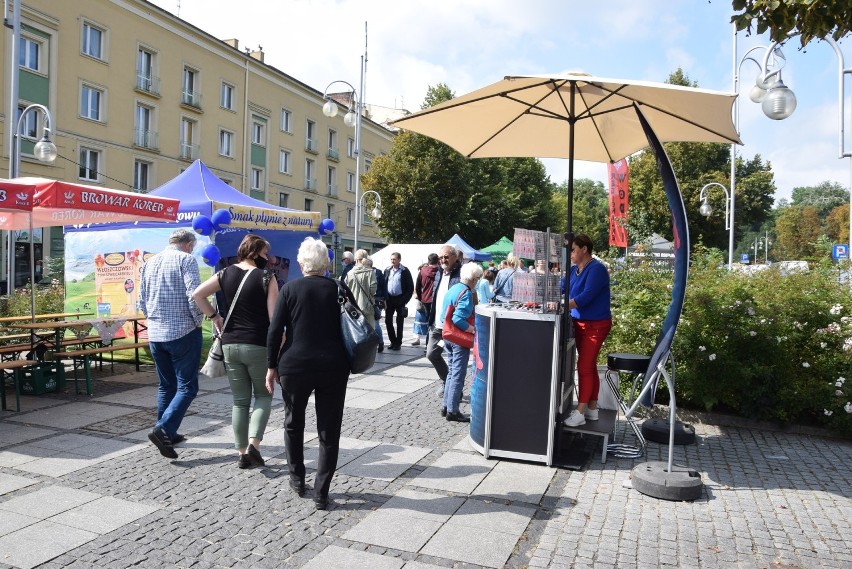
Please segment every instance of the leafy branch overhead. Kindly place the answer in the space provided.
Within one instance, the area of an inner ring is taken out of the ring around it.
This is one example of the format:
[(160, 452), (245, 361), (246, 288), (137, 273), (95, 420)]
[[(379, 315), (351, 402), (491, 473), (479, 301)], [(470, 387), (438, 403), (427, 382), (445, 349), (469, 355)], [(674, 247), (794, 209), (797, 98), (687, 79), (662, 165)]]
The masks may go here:
[(762, 34), (768, 31), (773, 41), (782, 42), (788, 37), (789, 33), (796, 31), (800, 32), (801, 47), (805, 47), (810, 41), (830, 36), (835, 40), (839, 40), (852, 31), (852, 3), (848, 0), (732, 0), (732, 7), (735, 12), (730, 21), (736, 24), (737, 30), (746, 30), (751, 35), (753, 23), (757, 34)]

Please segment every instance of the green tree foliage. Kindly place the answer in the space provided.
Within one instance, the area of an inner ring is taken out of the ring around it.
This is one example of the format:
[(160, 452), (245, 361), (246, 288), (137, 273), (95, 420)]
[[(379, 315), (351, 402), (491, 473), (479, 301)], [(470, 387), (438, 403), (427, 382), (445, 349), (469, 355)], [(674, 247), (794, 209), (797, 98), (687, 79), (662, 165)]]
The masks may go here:
[(796, 30), (801, 32), (800, 43), (803, 48), (812, 40), (829, 36), (838, 41), (852, 30), (852, 2), (845, 0), (732, 0), (732, 6), (735, 13), (731, 19), (738, 29), (752, 32), (752, 24), (756, 20), (756, 32), (761, 35), (768, 30), (773, 41), (782, 42), (790, 32)]
[(849, 243), (849, 227), (850, 205), (847, 203), (831, 210), (824, 220), (824, 226), (827, 236), (835, 243)]
[[(370, 170), (362, 179), (363, 189), (377, 191), (382, 198), (381, 234), (393, 242), (441, 242), (458, 232), (474, 247), (487, 246), (504, 235), (512, 235), (515, 227), (542, 230), (555, 227), (561, 219), (552, 199), (553, 187), (542, 163), (535, 158), (498, 158), (469, 160), (448, 146), (436, 140), (411, 132), (401, 132), (395, 139), (389, 154), (375, 158)], [(424, 104), (426, 108), (453, 98), (453, 93), (445, 84), (428, 88)]]
[(813, 206), (790, 206), (781, 211), (777, 218), (775, 226), (777, 252), (778, 258), (790, 260), (814, 260), (817, 252), (816, 245), (819, 238), (823, 233), (817, 208)]
[[(603, 183), (584, 178), (574, 180), (574, 202), (572, 211), (574, 232), (588, 234), (593, 242), (595, 251), (603, 251), (609, 248), (609, 230), (608, 193)], [(554, 197), (554, 202), (560, 217), (559, 223), (554, 226), (558, 232), (564, 232), (567, 224), (567, 203), (568, 181), (556, 186)]]
[[(730, 149), (729, 145), (710, 143), (665, 143), (665, 148), (676, 174), (685, 203), (692, 242), (723, 249), (728, 249), (729, 234), (725, 227), (725, 193), (716, 186), (707, 189), (708, 202), (713, 209), (713, 214), (707, 219), (699, 213), (701, 188), (712, 182), (719, 183), (730, 191)], [(643, 152), (629, 159), (630, 175), (630, 201), (628, 217), (628, 229), (631, 243), (647, 237), (653, 232), (671, 239), (671, 214), (655, 159), (650, 152)], [(741, 234), (749, 229), (756, 230), (769, 218), (775, 189), (770, 165), (758, 155), (749, 160), (737, 158), (737, 181), (735, 203), (735, 233)], [(668, 84), (697, 87), (679, 68), (669, 76)]]
[(811, 205), (817, 208), (820, 218), (823, 219), (836, 207), (849, 203), (849, 191), (837, 182), (825, 181), (816, 186), (800, 187), (794, 188), (792, 192), (792, 205), (797, 206), (804, 206)]

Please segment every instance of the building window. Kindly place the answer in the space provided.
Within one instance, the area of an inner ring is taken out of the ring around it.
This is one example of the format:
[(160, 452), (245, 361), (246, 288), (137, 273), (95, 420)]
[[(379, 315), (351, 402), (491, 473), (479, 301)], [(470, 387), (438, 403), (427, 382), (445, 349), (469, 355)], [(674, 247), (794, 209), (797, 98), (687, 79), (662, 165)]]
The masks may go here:
[(282, 207), (286, 208), (290, 206), (288, 206), (289, 199), (289, 195), (290, 194), (281, 192), (280, 194), (279, 192), (279, 207)]
[(349, 137), (347, 139), (347, 157), (352, 158), (355, 156), (355, 141), (353, 138)]
[(41, 71), (41, 54), (43, 43), (30, 38), (21, 36), (19, 40), (19, 66), (28, 69), (39, 72)]
[(103, 91), (88, 85), (83, 84), (81, 88), (80, 113), (81, 117), (97, 121), (101, 121)]
[(189, 67), (184, 67), (182, 85), (182, 94), (181, 103), (187, 105), (197, 108), (201, 108), (200, 82), (199, 77), (199, 71)]
[(155, 55), (153, 52), (143, 48), (139, 48), (137, 55), (137, 79), (136, 88), (142, 91), (154, 94), (159, 94), (159, 78), (154, 76)]
[(198, 158), (198, 146), (195, 142), (196, 138), (196, 130), (197, 122), (185, 117), (181, 119), (180, 136), (180, 158), (187, 160), (194, 160)]
[(84, 21), (82, 35), (82, 54), (90, 56), (99, 59), (104, 59), (103, 54), (104, 53), (103, 44), (105, 33), (102, 29), (98, 28), (87, 22)]
[(223, 156), (232, 158), (234, 155), (233, 141), (234, 137), (234, 133), (223, 129), (219, 130), (219, 154)]
[(81, 146), (79, 156), (79, 179), (87, 181), (98, 181), (99, 179), (100, 151), (95, 150), (83, 147)]
[(355, 192), (355, 174), (352, 172), (347, 172), (346, 183), (346, 188), (348, 192)]
[(346, 213), (346, 225), (349, 227), (354, 227), (354, 212), (352, 208), (347, 208)]
[(263, 188), (263, 171), (258, 168), (252, 168), (251, 173), (251, 189), (257, 191), (261, 191)]
[(153, 129), (153, 108), (142, 104), (137, 104), (136, 117), (136, 121), (135, 144), (141, 147), (153, 149), (158, 149), (157, 133)]
[(337, 133), (334, 129), (329, 129), (328, 134), (328, 158), (335, 160), (339, 160), (339, 150), (337, 144)]
[(286, 174), (291, 174), (291, 151), (282, 149), (279, 155), (279, 172)]
[(227, 83), (223, 82), (221, 85), (220, 100), (220, 106), (225, 109), (234, 111), (234, 95), (235, 87)]
[(253, 119), (252, 121), (251, 136), (251, 140), (252, 144), (260, 146), (265, 146), (266, 142), (265, 131), (265, 125), (263, 122)]
[(316, 191), (317, 187), (316, 172), (316, 165), (314, 160), (306, 157), (305, 164), (305, 189)]
[(281, 131), (288, 133), (292, 133), (292, 113), (289, 109), (282, 108), (281, 113)]
[(328, 195), (333, 196), (337, 196), (337, 189), (336, 168), (332, 166), (328, 166), (327, 171), (327, 191)]
[(365, 158), (364, 163), (364, 173), (368, 173), (372, 166), (372, 159), (370, 158)]
[(151, 178), (150, 178), (153, 165), (149, 162), (141, 160), (135, 160), (134, 167), (134, 187), (137, 192), (147, 193), (150, 188), (150, 184)]
[(335, 208), (334, 204), (327, 204), (327, 216), (325, 216), (329, 219), (333, 219), (334, 215)]
[(305, 147), (307, 151), (317, 152), (316, 127), (316, 122), (307, 119), (306, 124), (306, 140)]
[(304, 202), (304, 211), (312, 211), (313, 209), (313, 200), (309, 198), (306, 198)]

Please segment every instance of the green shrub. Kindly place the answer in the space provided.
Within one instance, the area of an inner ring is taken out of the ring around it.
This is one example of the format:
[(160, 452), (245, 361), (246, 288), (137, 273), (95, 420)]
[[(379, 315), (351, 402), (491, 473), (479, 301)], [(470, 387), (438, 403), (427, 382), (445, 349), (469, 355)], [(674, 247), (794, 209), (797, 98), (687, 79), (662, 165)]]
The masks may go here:
[[(783, 275), (772, 269), (750, 275), (728, 271), (719, 252), (699, 249), (694, 255), (688, 282), (685, 305), (672, 350), (676, 364), (676, 391), (680, 404), (731, 412), (746, 417), (783, 423), (816, 424), (847, 434), (852, 433), (852, 393), (845, 380), (852, 377), (852, 301), (848, 286), (839, 283), (837, 267), (826, 264), (808, 272)], [(629, 268), (614, 271), (612, 281), (614, 327), (603, 352), (623, 351), (650, 354), (671, 299), (672, 273), (645, 262)]]
[[(65, 290), (60, 281), (55, 279), (45, 285), (40, 284), (36, 285), (35, 309), (37, 314), (64, 313)], [(31, 294), (29, 284), (22, 288), (15, 289), (12, 294), (2, 297), (3, 301), (0, 305), (0, 315), (5, 316), (22, 316), (31, 314)]]

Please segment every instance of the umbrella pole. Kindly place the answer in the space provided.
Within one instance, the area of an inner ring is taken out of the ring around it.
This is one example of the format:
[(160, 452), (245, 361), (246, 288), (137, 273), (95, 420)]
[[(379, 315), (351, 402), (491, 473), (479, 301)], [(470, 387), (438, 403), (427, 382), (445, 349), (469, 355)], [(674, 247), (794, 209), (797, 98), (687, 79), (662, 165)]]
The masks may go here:
[(34, 262), (35, 264), (34, 245), (33, 224), (32, 213), (29, 217), (29, 222), (30, 268), (31, 308), (31, 312), (32, 322), (35, 322), (35, 317), (36, 311), (35, 307), (36, 303), (35, 280)]

